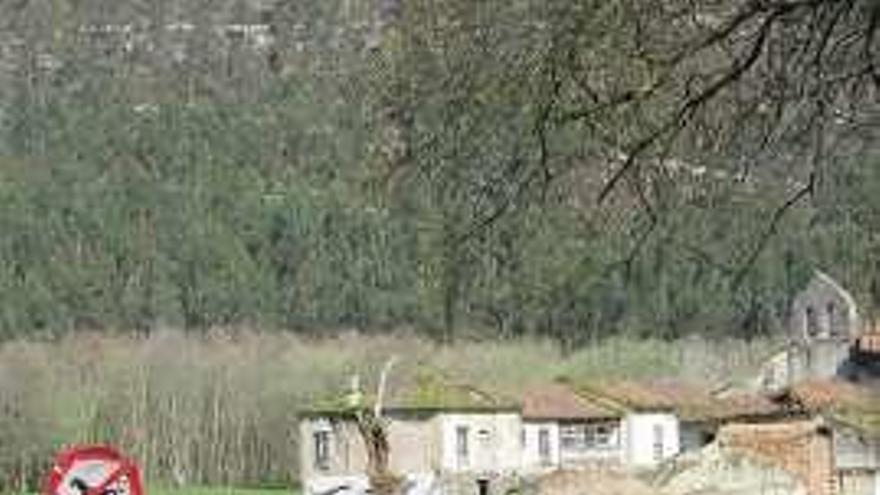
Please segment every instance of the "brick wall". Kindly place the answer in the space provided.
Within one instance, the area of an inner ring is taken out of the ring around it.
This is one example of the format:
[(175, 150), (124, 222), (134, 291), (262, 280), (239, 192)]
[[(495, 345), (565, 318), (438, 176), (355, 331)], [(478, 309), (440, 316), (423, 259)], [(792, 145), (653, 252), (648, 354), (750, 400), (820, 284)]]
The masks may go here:
[(734, 424), (723, 426), (719, 432), (718, 439), (722, 448), (786, 470), (803, 482), (809, 495), (834, 495), (836, 491), (832, 440), (830, 431), (818, 420), (800, 421), (793, 420), (767, 424)]

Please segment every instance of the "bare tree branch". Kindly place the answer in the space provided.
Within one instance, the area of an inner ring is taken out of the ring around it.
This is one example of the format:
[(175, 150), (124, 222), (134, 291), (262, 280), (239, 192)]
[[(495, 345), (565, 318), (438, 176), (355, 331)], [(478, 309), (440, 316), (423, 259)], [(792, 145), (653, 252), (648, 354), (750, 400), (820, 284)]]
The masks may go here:
[(757, 260), (764, 251), (771, 238), (776, 235), (780, 223), (788, 212), (793, 208), (801, 201), (813, 193), (815, 188), (816, 178), (814, 173), (810, 175), (808, 183), (799, 189), (778, 208), (774, 212), (772, 217), (764, 232), (761, 235), (756, 246), (749, 254), (740, 266), (732, 280), (732, 286), (734, 290), (738, 289), (742, 284), (749, 272), (755, 264)]

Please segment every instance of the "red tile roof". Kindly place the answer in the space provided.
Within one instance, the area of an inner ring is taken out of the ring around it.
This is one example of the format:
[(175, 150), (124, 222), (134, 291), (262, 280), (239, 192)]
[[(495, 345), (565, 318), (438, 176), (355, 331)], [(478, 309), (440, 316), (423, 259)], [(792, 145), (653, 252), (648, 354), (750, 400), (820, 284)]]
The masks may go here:
[(776, 395), (775, 399), (779, 402), (792, 406), (801, 408), (811, 412), (816, 412), (824, 410), (843, 409), (866, 406), (877, 398), (877, 392), (853, 383), (831, 380), (808, 380), (796, 384), (784, 391)]
[(820, 414), (857, 428), (872, 435), (880, 437), (880, 391), (874, 386), (866, 386), (859, 384), (830, 380), (808, 380), (797, 384), (778, 394), (775, 398), (783, 407), (798, 412), (804, 412), (812, 414)]
[(777, 415), (781, 412), (778, 406), (769, 398), (763, 395), (751, 393), (740, 393), (738, 394), (715, 398), (723, 406), (717, 418), (757, 417)]
[(572, 420), (587, 420), (613, 418), (620, 417), (620, 410), (603, 406), (597, 402), (588, 400), (575, 393), (569, 386), (562, 384), (553, 384), (529, 390), (522, 395), (523, 419)]
[(659, 410), (672, 411), (685, 421), (706, 421), (774, 415), (780, 410), (772, 401), (757, 394), (743, 393), (720, 396), (707, 386), (697, 384), (674, 381), (662, 381), (644, 382), (622, 381), (586, 385), (580, 389), (586, 396), (593, 397), (597, 400), (608, 400), (623, 407), (639, 411)]

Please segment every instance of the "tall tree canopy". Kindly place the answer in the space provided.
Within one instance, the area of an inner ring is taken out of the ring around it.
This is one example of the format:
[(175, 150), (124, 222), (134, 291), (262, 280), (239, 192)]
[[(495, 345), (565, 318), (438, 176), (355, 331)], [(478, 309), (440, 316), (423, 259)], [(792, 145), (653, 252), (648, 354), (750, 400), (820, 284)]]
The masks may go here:
[(617, 332), (671, 336), (697, 332), (755, 335), (779, 326), (789, 297), (816, 264), (844, 280), (871, 309), (880, 298), (875, 263), (880, 225), (871, 213), (877, 192), (880, 5), (870, 0), (627, 0), (474, 2), (463, 0), (326, 0), (310, 2), (211, 2), (211, 8), (188, 1), (61, 2), (12, 2), (0, 6), (0, 259), (0, 334), (6, 337), (105, 328), (146, 332), (163, 324), (194, 329), (243, 325), (303, 331), (344, 326), (374, 329), (408, 326), (447, 340), (464, 333), (494, 336), (550, 335), (569, 346)]

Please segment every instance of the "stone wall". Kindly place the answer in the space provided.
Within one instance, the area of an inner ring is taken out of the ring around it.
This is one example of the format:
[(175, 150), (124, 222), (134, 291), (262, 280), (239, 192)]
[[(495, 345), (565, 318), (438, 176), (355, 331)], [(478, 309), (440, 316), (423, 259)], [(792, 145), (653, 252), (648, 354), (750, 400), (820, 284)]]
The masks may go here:
[(835, 495), (837, 486), (834, 465), (832, 438), (831, 431), (818, 420), (790, 420), (768, 424), (733, 424), (722, 427), (719, 432), (718, 440), (721, 447), (763, 463), (781, 468), (791, 473), (806, 486), (807, 495)]

